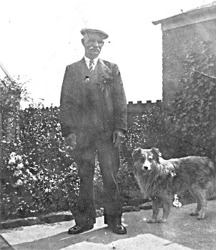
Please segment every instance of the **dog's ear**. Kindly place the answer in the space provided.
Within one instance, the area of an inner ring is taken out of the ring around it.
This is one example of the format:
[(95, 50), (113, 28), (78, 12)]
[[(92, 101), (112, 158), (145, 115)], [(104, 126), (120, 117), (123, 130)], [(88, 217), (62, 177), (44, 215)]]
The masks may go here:
[(151, 151), (155, 157), (157, 161), (158, 163), (159, 161), (159, 157), (163, 156), (162, 155), (158, 148), (153, 148), (155, 147), (151, 148)]
[(133, 160), (137, 160), (142, 151), (142, 150), (139, 146), (139, 148), (134, 149), (132, 155)]

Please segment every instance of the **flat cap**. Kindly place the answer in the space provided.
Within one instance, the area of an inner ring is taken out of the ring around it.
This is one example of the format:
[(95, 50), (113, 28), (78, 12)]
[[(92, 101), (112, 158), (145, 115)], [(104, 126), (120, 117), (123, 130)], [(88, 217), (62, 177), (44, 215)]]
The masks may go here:
[(107, 34), (104, 32), (100, 30), (96, 29), (93, 29), (85, 28), (80, 31), (83, 36), (87, 34), (91, 34), (89, 33), (95, 34), (99, 34), (97, 35), (101, 36), (102, 39), (107, 39), (108, 38), (108, 34)]

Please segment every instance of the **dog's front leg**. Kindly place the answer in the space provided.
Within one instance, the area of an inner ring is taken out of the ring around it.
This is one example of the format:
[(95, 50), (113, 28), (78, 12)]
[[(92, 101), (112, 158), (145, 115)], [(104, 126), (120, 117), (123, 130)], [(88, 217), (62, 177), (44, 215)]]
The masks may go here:
[(152, 197), (152, 207), (153, 211), (152, 218), (147, 220), (147, 223), (155, 223), (157, 222), (157, 218), (159, 213), (159, 210), (161, 202), (159, 198), (158, 197), (154, 197), (153, 199)]
[(162, 205), (163, 207), (163, 215), (161, 220), (158, 220), (159, 223), (164, 223), (166, 222), (170, 212), (172, 201), (173, 197), (172, 194), (169, 194), (167, 193), (163, 195)]

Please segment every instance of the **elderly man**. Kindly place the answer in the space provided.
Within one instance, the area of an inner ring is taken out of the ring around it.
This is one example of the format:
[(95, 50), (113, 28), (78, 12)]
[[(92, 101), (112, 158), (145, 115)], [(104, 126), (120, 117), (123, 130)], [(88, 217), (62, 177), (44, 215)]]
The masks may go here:
[(126, 228), (121, 224), (122, 209), (122, 205), (118, 189), (116, 177), (120, 162), (119, 155), (119, 146), (127, 128), (127, 104), (121, 76), (117, 65), (101, 59), (98, 57), (104, 44), (104, 39), (109, 38), (105, 32), (94, 29), (82, 29), (81, 33), (83, 36), (82, 42), (85, 52), (85, 56), (81, 60), (66, 67), (62, 88), (60, 106), (60, 117), (62, 129), (62, 134), (65, 138), (66, 144), (72, 147), (75, 161), (77, 165), (80, 182), (79, 196), (77, 204), (71, 209), (75, 219), (76, 224), (67, 232), (70, 234), (78, 234), (93, 228), (95, 221), (95, 210), (93, 196), (93, 180), (95, 164), (95, 156), (97, 154), (103, 181), (103, 185), (104, 221), (113, 232), (117, 234), (126, 234)]

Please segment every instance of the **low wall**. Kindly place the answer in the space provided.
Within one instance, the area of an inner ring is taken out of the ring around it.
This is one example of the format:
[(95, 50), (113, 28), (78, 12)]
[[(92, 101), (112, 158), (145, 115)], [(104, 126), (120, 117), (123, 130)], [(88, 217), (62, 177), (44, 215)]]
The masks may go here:
[(133, 121), (134, 116), (141, 115), (148, 109), (153, 106), (162, 106), (162, 101), (160, 100), (155, 101), (157, 102), (153, 102), (149, 100), (144, 103), (141, 101), (137, 101), (137, 103), (132, 103), (134, 102), (129, 101), (127, 106), (128, 112), (128, 124), (130, 125)]

